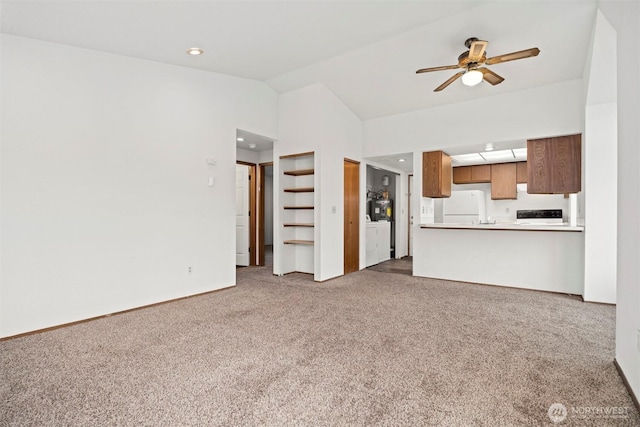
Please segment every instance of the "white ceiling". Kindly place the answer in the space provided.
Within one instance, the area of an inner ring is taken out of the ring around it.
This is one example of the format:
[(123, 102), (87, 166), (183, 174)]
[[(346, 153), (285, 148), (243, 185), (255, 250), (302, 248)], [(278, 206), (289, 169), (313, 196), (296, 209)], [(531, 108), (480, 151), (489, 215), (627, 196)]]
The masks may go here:
[[(236, 132), (236, 146), (241, 149), (260, 152), (261, 151), (268, 151), (273, 149), (273, 140), (269, 138), (246, 131), (245, 130), (237, 129)], [(243, 139), (239, 142), (238, 138)]]
[[(319, 81), (327, 86), (359, 117), (364, 120), (478, 98), (582, 77), (596, 10), (596, 0), (541, 1), (537, 0), (487, 1), (204, 1), (179, 0), (173, 1), (122, 0), (118, 1), (12, 1), (0, 0), (0, 29), (5, 33), (263, 81), (281, 94)], [(490, 66), (506, 80), (494, 87), (485, 83), (465, 88), (459, 80), (438, 94), (432, 90), (454, 74), (454, 70), (415, 75), (415, 69), (455, 64), (459, 54), (466, 50), (463, 43), (469, 36), (488, 40), (487, 57), (535, 47), (542, 51), (538, 57)], [(369, 159), (397, 170), (410, 172), (413, 166), (411, 152)], [(273, 141), (239, 129), (246, 141), (236, 143), (239, 148), (260, 151), (273, 149)], [(205, 49), (205, 54), (198, 57), (187, 56), (186, 49), (195, 46)], [(466, 152), (480, 151), (482, 147), (465, 147)]]
[[(1, 31), (6, 33), (264, 81), (279, 93), (321, 81), (363, 120), (513, 91), (582, 77), (596, 9), (596, 0), (540, 1), (536, 0), (490, 1), (227, 1), (157, 1), (135, 0), (111, 1), (11, 1), (1, 0)], [(457, 81), (440, 93), (432, 90), (455, 72), (445, 71), (416, 75), (417, 68), (455, 64), (459, 54), (465, 51), (464, 40), (472, 36), (489, 40), (488, 57), (538, 46), (541, 51), (539, 57), (490, 66), (506, 80), (494, 88), (486, 83), (470, 88)], [(199, 57), (189, 57), (184, 50), (194, 46), (202, 47), (206, 53)]]
[(392, 172), (400, 171), (407, 173), (413, 173), (413, 153), (409, 152), (410, 153), (400, 153), (382, 156), (372, 157), (366, 159), (373, 164), (390, 168)]

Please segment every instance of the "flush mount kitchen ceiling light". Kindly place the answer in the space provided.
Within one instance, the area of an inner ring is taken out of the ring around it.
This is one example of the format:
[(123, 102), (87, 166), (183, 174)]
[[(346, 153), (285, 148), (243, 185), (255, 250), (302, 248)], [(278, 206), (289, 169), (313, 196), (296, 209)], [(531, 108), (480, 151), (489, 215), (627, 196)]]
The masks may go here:
[(479, 154), (486, 160), (489, 161), (510, 161), (514, 160), (514, 155), (512, 150), (499, 150), (501, 151), (484, 152)]
[(470, 163), (480, 163), (484, 161), (483, 157), (478, 153), (471, 153), (469, 154), (464, 154), (451, 156), (451, 158), (454, 162), (459, 164)]
[(474, 86), (480, 83), (483, 79), (483, 73), (477, 70), (470, 70), (468, 71), (462, 75), (462, 83), (467, 86)]
[(239, 142), (243, 142), (244, 140), (245, 139), (241, 137), (237, 137), (237, 141)]
[(527, 149), (526, 147), (524, 148), (512, 149), (512, 151), (514, 155), (517, 160), (526, 160), (527, 158)]
[(187, 52), (190, 55), (195, 56), (200, 55), (204, 53), (203, 49), (195, 47), (194, 47), (187, 49), (186, 53)]
[(250, 149), (252, 149), (256, 148), (256, 144), (251, 143), (251, 144), (248, 145)]
[(399, 161), (397, 162), (403, 162), (407, 161), (403, 158), (401, 158), (397, 160)]

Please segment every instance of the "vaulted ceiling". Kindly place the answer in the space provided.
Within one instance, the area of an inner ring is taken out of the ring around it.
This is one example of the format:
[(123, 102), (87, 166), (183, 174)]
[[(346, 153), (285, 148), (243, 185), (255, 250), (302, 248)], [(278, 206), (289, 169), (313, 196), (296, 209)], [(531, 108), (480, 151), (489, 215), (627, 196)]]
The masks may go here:
[[(597, 0), (567, 1), (537, 1), (531, 0), (493, 1), (227, 1), (6, 1), (1, 2), (1, 31), (5, 33), (263, 81), (280, 93), (318, 82), (323, 83), (363, 120), (513, 91), (582, 77), (597, 6)], [(432, 90), (456, 72), (451, 70), (415, 75), (418, 68), (455, 64), (459, 54), (466, 50), (464, 40), (472, 36), (489, 41), (487, 57), (535, 47), (542, 51), (538, 57), (490, 66), (506, 80), (496, 87), (485, 83), (465, 88), (459, 80), (438, 94)], [(186, 55), (185, 50), (193, 45), (204, 49), (204, 55), (193, 57)]]

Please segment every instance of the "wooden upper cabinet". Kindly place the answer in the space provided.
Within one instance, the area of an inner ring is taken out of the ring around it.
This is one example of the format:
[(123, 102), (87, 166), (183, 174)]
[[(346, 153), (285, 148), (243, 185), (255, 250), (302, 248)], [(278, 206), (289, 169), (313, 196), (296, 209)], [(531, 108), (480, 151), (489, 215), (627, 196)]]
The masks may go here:
[(423, 197), (440, 198), (450, 197), (451, 193), (452, 175), (452, 167), (450, 157), (445, 153), (441, 151), (434, 151), (432, 152), (423, 152), (422, 185), (422, 191)]
[(474, 165), (472, 166), (462, 166), (453, 168), (453, 183), (456, 184), (485, 183), (491, 182), (491, 165)]
[(495, 164), (491, 165), (491, 196), (492, 200), (515, 199), (517, 198), (516, 180), (517, 174), (517, 168), (516, 163), (502, 163), (500, 164)]
[(471, 166), (464, 166), (458, 167), (453, 168), (453, 184), (464, 184), (471, 183)]
[(476, 165), (471, 167), (471, 179), (473, 183), (487, 183), (491, 182), (491, 165)]
[(516, 181), (518, 184), (522, 184), (527, 183), (527, 162), (521, 161), (523, 162), (517, 162), (516, 165)]
[(581, 134), (532, 140), (527, 140), (527, 151), (528, 187), (527, 192), (531, 194), (557, 194), (576, 193), (581, 191)]

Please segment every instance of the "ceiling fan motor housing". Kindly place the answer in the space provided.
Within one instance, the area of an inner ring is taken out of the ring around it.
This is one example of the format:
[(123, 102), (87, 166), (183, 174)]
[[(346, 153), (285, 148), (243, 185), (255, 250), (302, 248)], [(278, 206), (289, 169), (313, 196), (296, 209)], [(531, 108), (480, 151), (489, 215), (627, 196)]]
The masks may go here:
[(465, 47), (468, 49), (470, 49), (472, 43), (479, 40), (478, 38), (474, 37), (469, 37), (464, 43)]

